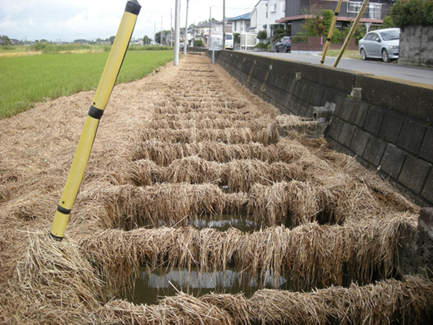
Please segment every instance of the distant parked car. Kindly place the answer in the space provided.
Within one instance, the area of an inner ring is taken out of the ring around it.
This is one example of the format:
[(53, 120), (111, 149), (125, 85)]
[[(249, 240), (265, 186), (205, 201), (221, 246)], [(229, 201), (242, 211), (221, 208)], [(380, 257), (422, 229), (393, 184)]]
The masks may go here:
[(283, 51), (287, 53), (287, 52), (291, 52), (291, 37), (289, 36), (284, 36), (275, 44), (276, 52), (278, 52)]
[(365, 35), (363, 39), (359, 40), (359, 49), (361, 57), (364, 61), (370, 58), (381, 58), (384, 62), (388, 62), (393, 59), (398, 59), (399, 52), (399, 48), (400, 28), (388, 28), (386, 29), (374, 30)]

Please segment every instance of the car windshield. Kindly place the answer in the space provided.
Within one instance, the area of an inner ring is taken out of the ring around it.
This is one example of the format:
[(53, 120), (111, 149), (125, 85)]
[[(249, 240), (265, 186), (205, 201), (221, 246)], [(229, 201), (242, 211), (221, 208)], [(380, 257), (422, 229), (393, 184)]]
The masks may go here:
[(226, 40), (232, 40), (233, 38), (233, 36), (229, 34), (226, 34)]
[(380, 32), (381, 35), (383, 40), (385, 41), (392, 40), (398, 40), (400, 36), (400, 31), (398, 30), (392, 30), (390, 31)]

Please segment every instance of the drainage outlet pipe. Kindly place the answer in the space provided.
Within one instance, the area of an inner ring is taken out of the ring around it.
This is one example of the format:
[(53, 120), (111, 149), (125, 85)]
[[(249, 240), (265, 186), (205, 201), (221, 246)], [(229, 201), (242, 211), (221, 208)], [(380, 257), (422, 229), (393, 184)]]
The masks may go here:
[(113, 88), (125, 56), (135, 25), (141, 7), (137, 0), (127, 1), (125, 10), (111, 50), (94, 97), (88, 113), (77, 147), (61, 198), (57, 207), (50, 233), (51, 237), (59, 241), (63, 238), (72, 208), (79, 190), (94, 141), (99, 123)]

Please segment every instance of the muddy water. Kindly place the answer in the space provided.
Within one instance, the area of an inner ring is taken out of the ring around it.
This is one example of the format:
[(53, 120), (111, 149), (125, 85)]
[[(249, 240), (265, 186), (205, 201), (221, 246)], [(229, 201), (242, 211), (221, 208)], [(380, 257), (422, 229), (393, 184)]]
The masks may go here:
[[(257, 277), (248, 278), (240, 272), (236, 272), (233, 268), (225, 271), (205, 272), (189, 271), (186, 269), (173, 268), (171, 271), (164, 268), (160, 268), (150, 273), (142, 266), (139, 276), (136, 281), (134, 291), (127, 296), (126, 299), (136, 304), (156, 304), (158, 300), (167, 296), (174, 296), (178, 292), (182, 291), (195, 296), (201, 296), (209, 293), (230, 294), (244, 293), (247, 298), (251, 297), (256, 290), (264, 288), (275, 288), (273, 285), (274, 279), (271, 273), (266, 274), (260, 279)], [(284, 277), (279, 277), (276, 288), (289, 289), (289, 283)]]
[[(274, 279), (271, 273), (265, 274), (261, 277), (249, 277), (231, 268), (226, 269), (226, 271), (205, 272), (189, 271), (185, 268), (175, 268), (168, 270), (163, 267), (150, 272), (143, 266), (139, 272), (139, 276), (136, 281), (133, 292), (127, 295), (126, 299), (136, 304), (156, 304), (158, 300), (166, 296), (174, 296), (178, 292), (182, 291), (195, 296), (199, 296), (213, 292), (217, 293), (236, 294), (242, 292), (249, 298), (256, 290), (263, 288), (287, 288), (288, 284), (285, 278), (281, 277), (274, 282), (278, 285), (273, 286)], [(247, 215), (227, 215), (213, 216), (211, 221), (207, 218), (199, 218), (191, 221), (189, 225), (198, 229), (211, 228), (221, 231), (225, 231), (230, 228), (236, 228), (243, 232), (251, 233), (259, 229), (259, 225), (255, 222), (249, 219)]]

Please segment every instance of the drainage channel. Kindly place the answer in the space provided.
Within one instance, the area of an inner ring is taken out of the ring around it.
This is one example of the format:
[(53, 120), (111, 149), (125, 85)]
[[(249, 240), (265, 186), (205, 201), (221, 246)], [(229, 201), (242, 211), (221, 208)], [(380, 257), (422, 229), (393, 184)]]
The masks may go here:
[[(398, 278), (394, 258), (397, 248), (398, 231), (413, 221), (406, 221), (404, 213), (411, 206), (384, 204), (383, 194), (389, 188), (373, 185), (376, 179), (356, 176), (352, 167), (318, 141), (308, 149), (288, 132), (285, 138), (278, 134), (279, 122), (267, 112), (261, 113), (251, 107), (248, 100), (236, 97), (236, 92), (220, 83), (213, 70), (192, 65), (183, 67), (182, 72), (192, 70), (192, 74), (173, 80), (172, 87), (155, 107), (155, 115), (144, 123), (141, 141), (131, 161), (122, 165), (122, 171), (116, 172), (103, 200), (104, 207), (100, 216), (106, 237), (115, 247), (124, 246), (116, 254), (127, 287), (122, 286), (122, 279), (116, 280), (121, 297), (135, 304), (157, 305), (160, 301), (184, 293), (196, 297), (220, 294), (235, 296), (240, 293), (247, 299), (253, 299), (265, 289), (276, 289), (280, 292), (310, 291), (335, 285), (351, 289), (354, 283), (368, 285), (378, 280)], [(102, 262), (100, 268), (116, 279), (115, 265), (105, 266)], [(95, 244), (89, 239), (87, 252)], [(337, 169), (332, 168), (333, 161), (339, 162)], [(123, 244), (115, 242), (120, 235)], [(138, 255), (131, 255), (127, 247)]]

